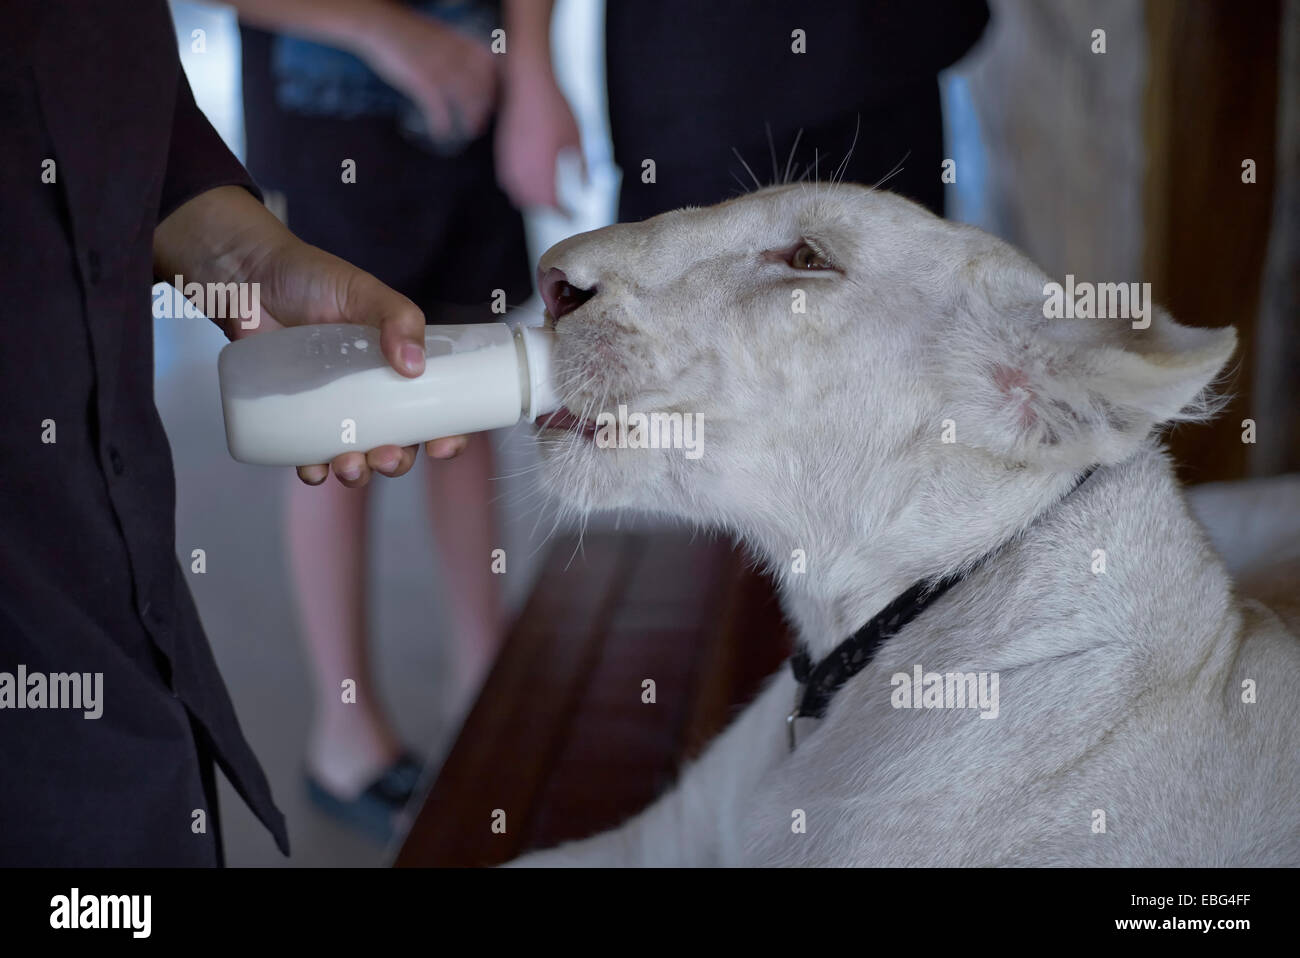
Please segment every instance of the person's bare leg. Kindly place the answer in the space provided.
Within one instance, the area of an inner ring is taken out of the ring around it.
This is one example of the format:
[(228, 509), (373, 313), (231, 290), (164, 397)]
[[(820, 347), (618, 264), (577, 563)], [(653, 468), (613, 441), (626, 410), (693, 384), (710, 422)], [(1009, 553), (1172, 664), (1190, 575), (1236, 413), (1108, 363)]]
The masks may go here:
[[(328, 790), (345, 799), (355, 797), (396, 760), (401, 751), (400, 742), (379, 699), (370, 669), (367, 644), (366, 572), (368, 488), (348, 489), (331, 478), (319, 487), (308, 487), (292, 475), (286, 502), (286, 538), (301, 633), (312, 669), (314, 708), (306, 755), (307, 770)], [(356, 703), (343, 702), (343, 681), (355, 680)]]
[(459, 692), (458, 706), (478, 689), (495, 656), (502, 634), (502, 615), (498, 577), (491, 570), (491, 550), (500, 547), (492, 500), (496, 484), (492, 483), (495, 457), (488, 434), (475, 434), (457, 459), (425, 464), (444, 594), (448, 599), (452, 631), (451, 656), (454, 686)]

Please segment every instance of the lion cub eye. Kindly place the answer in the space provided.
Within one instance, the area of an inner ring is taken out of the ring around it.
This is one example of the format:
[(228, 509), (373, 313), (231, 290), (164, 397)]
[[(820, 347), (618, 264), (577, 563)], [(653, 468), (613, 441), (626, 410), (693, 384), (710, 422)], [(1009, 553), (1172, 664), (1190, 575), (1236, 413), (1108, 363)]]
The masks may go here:
[(805, 240), (795, 248), (790, 258), (789, 263), (793, 268), (803, 270), (824, 270), (834, 268), (828, 256)]

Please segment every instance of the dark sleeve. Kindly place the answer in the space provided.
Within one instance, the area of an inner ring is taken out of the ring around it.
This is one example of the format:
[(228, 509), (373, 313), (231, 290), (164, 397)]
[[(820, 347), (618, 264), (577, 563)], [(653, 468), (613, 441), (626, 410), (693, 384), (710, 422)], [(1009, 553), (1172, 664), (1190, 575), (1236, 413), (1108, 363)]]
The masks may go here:
[(201, 193), (225, 185), (244, 186), (261, 202), (262, 194), (248, 173), (226, 146), (194, 101), (190, 85), (177, 59), (177, 86), (166, 169), (160, 199), (158, 217), (159, 223), (179, 206)]

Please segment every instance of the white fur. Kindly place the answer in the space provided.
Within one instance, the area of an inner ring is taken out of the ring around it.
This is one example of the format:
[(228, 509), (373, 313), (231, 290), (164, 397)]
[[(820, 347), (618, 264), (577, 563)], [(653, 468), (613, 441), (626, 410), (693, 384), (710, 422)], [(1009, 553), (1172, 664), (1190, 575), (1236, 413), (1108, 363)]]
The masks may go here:
[[(1017, 252), (980, 231), (946, 222), (895, 196), (849, 185), (776, 187), (708, 209), (679, 211), (574, 237), (552, 248), (541, 261), (597, 295), (558, 323), (557, 356), (570, 409), (589, 419), (615, 408), (701, 414), (706, 424), (700, 460), (673, 450), (599, 449), (576, 433), (549, 431), (542, 438), (552, 488), (572, 509), (644, 508), (735, 533), (773, 573), (799, 639), (819, 658), (917, 579), (947, 574), (1003, 548), (896, 637), (835, 696), (825, 720), (789, 753), (784, 722), (796, 689), (785, 669), (660, 800), (617, 830), (521, 860), (525, 864), (1088, 865), (1300, 865), (1299, 642), (1264, 605), (1236, 596), (1228, 574), (1188, 509), (1153, 433), (1162, 422), (1206, 415), (1206, 389), (1233, 352), (1234, 332), (1183, 328), (1159, 310), (1147, 331), (1124, 320), (1048, 320), (1042, 317), (1044, 274)], [(974, 710), (893, 709), (890, 676), (919, 664), (927, 671), (998, 672), (1001, 713), (990, 721)], [(839, 271), (798, 271), (781, 258), (805, 237), (828, 252)], [(791, 290), (807, 292), (807, 314), (791, 314)], [(1255, 704), (1242, 703), (1244, 680), (1258, 686)], [(807, 572), (794, 571), (792, 551), (805, 550)], [(1080, 489), (1066, 496), (1087, 467), (1100, 467)], [(1106, 550), (1106, 573), (1094, 573), (1095, 549)], [(942, 442), (945, 419), (955, 426), (956, 443)], [(791, 828), (802, 809), (807, 833)]]

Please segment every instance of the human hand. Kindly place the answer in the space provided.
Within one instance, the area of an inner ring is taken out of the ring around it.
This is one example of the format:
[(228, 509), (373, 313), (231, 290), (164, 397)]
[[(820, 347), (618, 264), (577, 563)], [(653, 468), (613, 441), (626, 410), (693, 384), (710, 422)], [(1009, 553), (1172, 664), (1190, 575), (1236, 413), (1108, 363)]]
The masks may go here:
[[(256, 284), (259, 311), (252, 317), (211, 317), (234, 340), (280, 327), (321, 323), (351, 323), (379, 328), (381, 349), (389, 364), (400, 374), (412, 379), (424, 371), (424, 314), (412, 301), (346, 261), (299, 240), (247, 191), (233, 185), (204, 192), (176, 209), (154, 231), (155, 275), (204, 282)], [(365, 486), (374, 472), (393, 477), (406, 473), (414, 463), (418, 446), (388, 446), (340, 455), (330, 463), (298, 466), (298, 477), (312, 486), (325, 481), (331, 470), (348, 487)], [(454, 435), (425, 442), (426, 453), (434, 458), (451, 458), (463, 450), (467, 437)]]
[(549, 70), (538, 69), (528, 74), (512, 74), (506, 84), (495, 136), (495, 161), (498, 181), (517, 208), (542, 207), (562, 210), (557, 199), (556, 170), (558, 154), (564, 149), (574, 149), (581, 158), (581, 140), (577, 124), (566, 100)]
[(471, 140), (484, 131), (491, 117), (498, 91), (493, 55), (484, 44), (409, 8), (385, 3), (383, 15), (376, 14), (372, 26), (354, 41), (354, 47), (375, 73), (414, 102), (421, 111), (434, 139)]
[[(294, 238), (258, 260), (247, 281), (260, 283), (262, 312), (259, 329), (320, 323), (347, 323), (374, 326), (380, 330), (380, 343), (384, 356), (395, 370), (408, 378), (420, 375), (424, 368), (424, 314), (412, 301), (346, 261)], [(366, 453), (350, 452), (336, 457), (331, 463), (300, 466), (297, 471), (301, 480), (313, 486), (326, 481), (331, 470), (342, 484), (351, 488), (366, 485), (374, 472), (393, 478), (405, 474), (414, 464), (419, 446), (398, 447), (381, 446)], [(467, 441), (465, 436), (441, 438), (425, 443), (426, 452), (433, 458), (450, 458), (462, 451)], [(254, 332), (236, 329), (234, 339)]]

